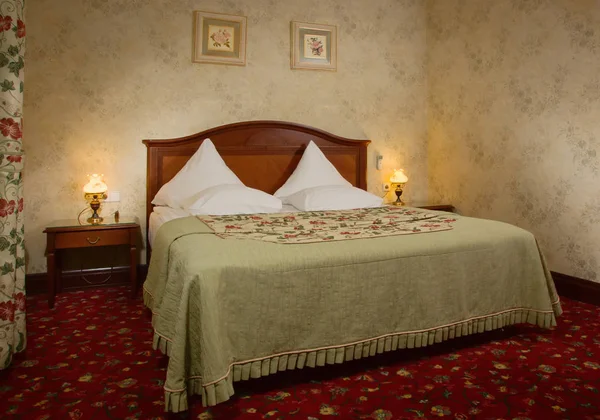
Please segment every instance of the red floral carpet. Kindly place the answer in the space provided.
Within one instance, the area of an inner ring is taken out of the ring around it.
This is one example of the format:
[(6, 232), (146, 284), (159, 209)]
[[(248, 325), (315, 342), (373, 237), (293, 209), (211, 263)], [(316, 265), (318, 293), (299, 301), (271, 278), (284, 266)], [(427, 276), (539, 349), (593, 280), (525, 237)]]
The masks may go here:
[[(454, 340), (451, 345), (433, 346), (423, 350), (402, 351), (333, 367), (303, 370), (236, 384), (236, 397), (227, 403), (205, 410), (198, 398), (191, 399), (192, 411), (181, 418), (206, 419), (400, 419), (404, 418), (549, 419), (600, 419), (600, 308), (567, 300), (564, 304), (565, 313), (556, 329), (549, 331), (527, 326), (521, 326), (464, 340)], [(150, 317), (140, 301), (129, 302), (125, 287), (60, 294), (55, 310), (48, 310), (43, 295), (28, 299), (29, 342), (27, 351), (16, 358), (13, 368), (0, 372), (0, 417), (23, 419), (164, 419), (162, 386), (165, 378), (166, 358), (151, 349)]]

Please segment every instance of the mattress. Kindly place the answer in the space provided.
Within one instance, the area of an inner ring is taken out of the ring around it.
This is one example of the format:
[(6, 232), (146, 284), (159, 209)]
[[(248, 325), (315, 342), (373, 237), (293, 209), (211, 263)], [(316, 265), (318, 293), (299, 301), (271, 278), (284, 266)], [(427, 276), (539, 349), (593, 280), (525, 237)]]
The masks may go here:
[[(148, 240), (151, 248), (159, 228), (165, 223), (171, 220), (187, 217), (193, 214), (189, 210), (172, 208), (165, 206), (155, 206), (152, 213), (150, 215), (148, 227)], [(300, 211), (291, 205), (284, 205), (281, 211), (283, 213), (290, 213), (296, 212)]]
[(160, 206), (155, 206), (152, 213), (150, 214), (148, 228), (148, 241), (151, 248), (154, 240), (159, 229), (163, 224), (171, 220), (179, 218), (186, 217), (191, 215), (188, 210), (171, 208), (172, 207)]

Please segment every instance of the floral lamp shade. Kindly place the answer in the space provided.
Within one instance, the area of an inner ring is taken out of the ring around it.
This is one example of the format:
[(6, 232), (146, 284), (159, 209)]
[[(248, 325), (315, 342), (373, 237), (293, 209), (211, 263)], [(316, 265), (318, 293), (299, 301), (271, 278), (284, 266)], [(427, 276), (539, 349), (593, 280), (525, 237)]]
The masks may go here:
[(408, 182), (408, 178), (405, 173), (403, 169), (398, 169), (400, 170), (395, 170), (394, 173), (390, 179), (390, 183), (395, 184), (403, 184), (407, 182)]
[(100, 195), (107, 192), (108, 188), (106, 184), (103, 179), (103, 174), (92, 174), (87, 176), (89, 180), (88, 183), (84, 185), (83, 189), (84, 193), (89, 194), (96, 194)]

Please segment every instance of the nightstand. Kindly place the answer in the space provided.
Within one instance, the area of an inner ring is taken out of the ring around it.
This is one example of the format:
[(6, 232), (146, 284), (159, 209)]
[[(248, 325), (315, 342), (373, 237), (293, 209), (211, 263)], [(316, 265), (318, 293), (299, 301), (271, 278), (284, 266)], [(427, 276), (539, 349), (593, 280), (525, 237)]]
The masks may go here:
[(436, 204), (410, 203), (406, 203), (406, 206), (419, 208), (424, 209), (449, 212), (454, 212), (455, 210), (454, 206), (450, 204)]
[(76, 220), (63, 220), (57, 221), (46, 227), (47, 243), (46, 253), (47, 259), (47, 273), (48, 303), (50, 308), (54, 307), (55, 295), (62, 290), (60, 250), (68, 249), (124, 245), (129, 245), (129, 274), (131, 286), (131, 298), (135, 297), (137, 290), (137, 244), (140, 233), (140, 226), (137, 218), (121, 216), (118, 221), (111, 217), (107, 217), (101, 225), (81, 224)]

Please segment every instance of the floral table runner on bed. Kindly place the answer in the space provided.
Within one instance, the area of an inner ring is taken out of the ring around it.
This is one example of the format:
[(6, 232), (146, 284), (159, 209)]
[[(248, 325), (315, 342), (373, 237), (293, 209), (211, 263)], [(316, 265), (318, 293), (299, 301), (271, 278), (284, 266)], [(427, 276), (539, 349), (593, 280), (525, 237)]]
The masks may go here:
[(389, 206), (383, 207), (333, 211), (317, 211), (294, 213), (282, 213), (214, 216), (198, 215), (199, 219), (206, 224), (221, 238), (250, 239), (286, 244), (310, 243), (326, 241), (334, 241), (442, 231), (452, 229), (452, 224), (456, 219), (447, 215), (427, 212), (411, 208)]

